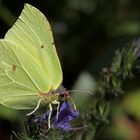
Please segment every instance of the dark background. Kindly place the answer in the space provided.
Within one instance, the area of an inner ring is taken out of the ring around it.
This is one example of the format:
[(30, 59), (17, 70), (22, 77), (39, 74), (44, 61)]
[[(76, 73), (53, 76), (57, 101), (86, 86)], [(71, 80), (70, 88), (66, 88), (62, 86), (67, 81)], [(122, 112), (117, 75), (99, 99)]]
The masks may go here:
[(138, 36), (140, 32), (139, 22), (140, 22), (139, 8), (140, 2), (135, 0), (112, 0), (107, 1), (103, 0), (63, 0), (59, 1), (55, 0), (14, 0), (10, 1), (6, 0), (0, 0), (0, 37), (3, 38), (6, 32), (13, 24), (21, 12), (23, 7), (24, 3), (29, 3), (41, 10), (45, 14), (49, 21), (51, 25), (54, 35), (55, 42), (63, 69), (64, 79), (64, 85), (69, 88), (72, 86), (80, 72), (84, 70), (89, 71), (93, 76), (97, 77), (101, 68), (110, 64), (113, 55), (115, 50), (123, 46), (126, 42), (131, 40)]
[[(140, 25), (139, 27), (140, 19), (140, 1), (136, 0), (58, 0), (0, 0), (0, 38), (3, 38), (8, 29), (13, 25), (17, 18), (20, 14), (22, 9), (23, 9), (24, 3), (29, 3), (36, 7), (45, 14), (49, 21), (53, 31), (56, 48), (58, 52), (63, 71), (63, 85), (69, 89), (77, 82), (77, 78), (80, 76), (81, 72), (85, 71), (91, 74), (91, 77), (98, 78), (100, 74), (101, 68), (110, 66), (115, 50), (120, 48), (124, 46), (126, 42), (127, 42), (138, 37), (140, 33)], [(15, 123), (9, 123), (9, 117), (5, 121), (1, 120), (0, 126), (3, 130), (0, 129), (2, 136), (0, 136), (0, 140), (1, 139), (5, 140), (6, 138), (1, 138), (4, 134), (3, 132), (8, 132), (7, 126), (10, 129)], [(6, 113), (0, 113), (5, 114)]]

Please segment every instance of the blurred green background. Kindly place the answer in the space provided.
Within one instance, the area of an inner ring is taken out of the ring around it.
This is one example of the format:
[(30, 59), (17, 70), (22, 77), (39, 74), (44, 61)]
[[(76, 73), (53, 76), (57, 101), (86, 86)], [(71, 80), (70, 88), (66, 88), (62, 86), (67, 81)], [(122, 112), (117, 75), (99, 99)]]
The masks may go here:
[[(52, 28), (57, 51), (60, 59), (63, 71), (63, 85), (68, 89), (74, 88), (77, 89), (92, 90), (95, 88), (99, 78), (101, 69), (104, 67), (109, 67), (112, 61), (115, 51), (116, 50), (123, 47), (125, 43), (133, 39), (138, 37), (140, 33), (140, 1), (136, 0), (60, 0), (10, 0), (0, 0), (0, 38), (3, 38), (8, 29), (12, 26), (21, 12), (25, 3), (29, 3), (41, 10), (45, 14), (48, 19), (50, 23)], [(21, 112), (18, 112), (0, 107), (0, 114), (1, 118), (0, 123), (0, 140), (6, 140), (10, 138), (8, 137), (6, 138), (12, 129), (16, 130), (20, 130), (21, 126), (18, 125), (23, 115)], [(130, 84), (127, 80), (124, 87), (129, 92), (134, 92), (133, 89), (137, 89), (140, 85), (140, 84), (135, 85), (139, 81), (134, 81)], [(81, 96), (81, 102), (77, 103), (80, 109), (83, 105), (81, 104), (83, 100)], [(139, 92), (140, 95), (140, 89)]]

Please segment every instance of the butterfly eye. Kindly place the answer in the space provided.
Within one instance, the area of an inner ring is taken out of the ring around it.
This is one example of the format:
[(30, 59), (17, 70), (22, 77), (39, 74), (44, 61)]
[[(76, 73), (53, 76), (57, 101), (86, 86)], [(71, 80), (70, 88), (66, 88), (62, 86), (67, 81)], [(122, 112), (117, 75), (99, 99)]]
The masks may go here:
[(64, 94), (60, 94), (59, 96), (63, 98), (64, 96)]
[(16, 69), (16, 65), (14, 65), (16, 64), (12, 65), (12, 70), (15, 71)]

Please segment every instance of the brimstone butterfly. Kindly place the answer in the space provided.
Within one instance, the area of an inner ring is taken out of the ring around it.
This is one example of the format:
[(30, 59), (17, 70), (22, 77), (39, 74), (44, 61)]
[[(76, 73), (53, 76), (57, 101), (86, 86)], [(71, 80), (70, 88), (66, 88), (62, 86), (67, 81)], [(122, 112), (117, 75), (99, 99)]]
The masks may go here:
[(6, 34), (4, 38), (0, 40), (0, 104), (16, 109), (36, 109), (32, 113), (41, 105), (49, 104), (51, 110), (51, 103), (55, 103), (59, 105), (58, 98), (60, 93), (68, 93), (62, 88), (60, 88), (62, 83), (62, 79), (63, 79), (61, 67), (58, 56), (56, 51), (52, 34), (51, 28), (45, 16), (37, 9), (29, 4), (25, 4), (24, 8), (21, 14), (16, 22), (10, 30)]

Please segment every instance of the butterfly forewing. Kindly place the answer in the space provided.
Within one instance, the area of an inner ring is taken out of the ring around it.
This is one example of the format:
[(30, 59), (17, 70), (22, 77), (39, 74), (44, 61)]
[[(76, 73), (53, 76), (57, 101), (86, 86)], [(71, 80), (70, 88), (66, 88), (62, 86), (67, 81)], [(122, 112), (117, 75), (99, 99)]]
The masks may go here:
[[(44, 70), (51, 84), (51, 89), (53, 90), (58, 88), (62, 81), (62, 72), (60, 64), (56, 51), (54, 44), (51, 28), (45, 16), (38, 10), (34, 7), (28, 4), (25, 4), (25, 6), (19, 18), (14, 25), (7, 33), (5, 37), (6, 41), (7, 40), (15, 43), (19, 45), (18, 46), (22, 47), (31, 55), (35, 58)], [(37, 72), (40, 73), (40, 71)]]

